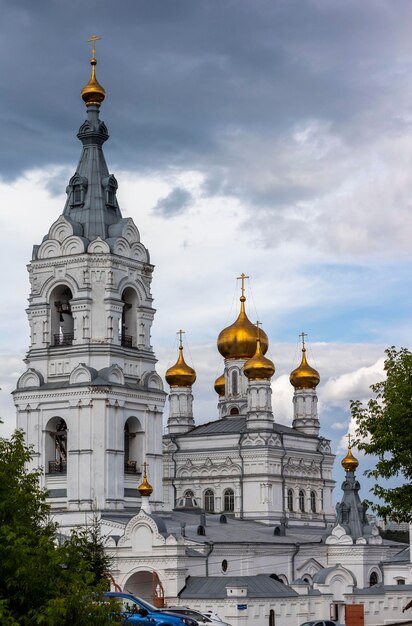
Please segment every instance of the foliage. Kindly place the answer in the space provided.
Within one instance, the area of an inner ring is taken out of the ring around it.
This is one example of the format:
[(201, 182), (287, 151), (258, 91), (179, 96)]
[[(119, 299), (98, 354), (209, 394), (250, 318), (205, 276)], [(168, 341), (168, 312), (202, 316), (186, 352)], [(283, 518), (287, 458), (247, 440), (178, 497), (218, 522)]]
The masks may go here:
[[(355, 444), (368, 455), (374, 455), (378, 459), (374, 468), (365, 473), (377, 481), (371, 492), (383, 501), (383, 504), (372, 505), (375, 511), (386, 519), (389, 518), (395, 521), (412, 521), (412, 353), (406, 349), (387, 348), (384, 367), (387, 379), (370, 386), (376, 397), (370, 399), (365, 406), (359, 401), (351, 401), (351, 412), (357, 424), (356, 439)], [(389, 479), (394, 477), (402, 477), (402, 485), (395, 487), (383, 487), (380, 483), (381, 479)]]
[(409, 531), (405, 530), (405, 531), (386, 529), (388, 530), (380, 530), (380, 534), (384, 540), (385, 539), (402, 543), (409, 544)]
[(102, 554), (90, 564), (88, 560), (90, 553), (102, 552), (103, 548), (97, 537), (90, 543), (90, 533), (81, 531), (60, 545), (56, 542), (56, 526), (50, 519), (50, 512), (46, 500), (46, 492), (39, 487), (40, 469), (28, 470), (27, 466), (31, 460), (31, 451), (25, 446), (23, 431), (16, 431), (10, 440), (0, 438), (0, 623), (10, 626), (21, 625), (43, 625), (51, 626), (119, 623), (120, 618), (117, 614), (117, 609), (97, 601), (106, 586), (102, 580)]

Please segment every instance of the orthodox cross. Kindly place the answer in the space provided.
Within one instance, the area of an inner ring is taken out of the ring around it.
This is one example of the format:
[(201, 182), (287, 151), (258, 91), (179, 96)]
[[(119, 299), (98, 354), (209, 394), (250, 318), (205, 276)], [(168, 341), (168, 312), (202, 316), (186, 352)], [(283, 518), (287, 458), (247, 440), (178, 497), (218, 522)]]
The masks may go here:
[(177, 333), (179, 336), (179, 340), (180, 342), (179, 347), (183, 347), (183, 334), (186, 332), (180, 329)]
[(260, 340), (260, 326), (262, 326), (262, 323), (260, 321), (256, 321), (255, 325), (257, 328), (257, 339)]
[(302, 349), (305, 350), (305, 337), (309, 336), (306, 334), (308, 333), (306, 333), (302, 331), (299, 336), (301, 337), (302, 341)]
[(347, 436), (348, 440), (348, 448), (351, 448), (351, 443), (352, 445), (351, 439), (351, 435), (349, 432)]
[(101, 37), (99, 37), (96, 35), (92, 35), (90, 39), (89, 39), (86, 41), (92, 43), (92, 57), (94, 60), (95, 56), (95, 50), (96, 52), (95, 45), (96, 41), (101, 40)]
[(238, 276), (237, 279), (237, 280), (241, 280), (241, 292), (242, 297), (244, 297), (245, 287), (245, 279), (248, 279), (249, 277), (250, 276), (246, 276), (242, 271), (242, 273), (239, 278)]
[(147, 471), (148, 465), (145, 460), (145, 462), (143, 464), (144, 478), (147, 478)]

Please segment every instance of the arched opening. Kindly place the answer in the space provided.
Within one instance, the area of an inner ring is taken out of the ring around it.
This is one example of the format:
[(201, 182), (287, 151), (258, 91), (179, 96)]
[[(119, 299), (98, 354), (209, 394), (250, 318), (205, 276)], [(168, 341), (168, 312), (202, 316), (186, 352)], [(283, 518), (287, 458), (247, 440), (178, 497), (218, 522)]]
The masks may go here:
[(123, 306), (121, 324), (119, 331), (121, 345), (125, 347), (135, 347), (137, 344), (137, 317), (138, 297), (136, 291), (130, 287), (127, 287), (123, 292), (122, 296)]
[(230, 410), (230, 414), (231, 416), (238, 415), (239, 415), (239, 409), (236, 407), (232, 407)]
[(279, 582), (282, 582), (281, 578), (275, 573), (271, 573), (273, 574), (270, 574), (270, 578)]
[(299, 493), (299, 509), (301, 512), (305, 512), (305, 495), (303, 490), (300, 490)]
[(315, 491), (311, 491), (310, 496), (311, 511), (314, 513), (316, 513), (316, 495)]
[(137, 474), (141, 473), (141, 465), (143, 462), (143, 440), (144, 434), (141, 427), (140, 421), (135, 417), (129, 417), (126, 422), (124, 428), (124, 470), (126, 474)]
[(48, 474), (67, 474), (67, 426), (65, 420), (59, 417), (54, 417), (47, 423), (45, 435), (45, 472)]
[(378, 585), (378, 575), (376, 571), (372, 571), (370, 574), (369, 581), (369, 586), (371, 587), (376, 585), (377, 583)]
[(135, 572), (127, 581), (124, 586), (124, 591), (138, 597), (151, 603), (158, 608), (164, 607), (164, 588), (156, 571), (146, 571)]
[(293, 501), (294, 497), (293, 491), (292, 489), (288, 489), (287, 492), (287, 506), (289, 511), (293, 511), (294, 510)]
[(224, 491), (224, 511), (227, 512), (233, 512), (234, 510), (234, 490), (229, 488)]
[(186, 498), (193, 498), (194, 496), (194, 492), (191, 490), (186, 490), (183, 495)]
[(71, 301), (73, 297), (72, 292), (66, 285), (61, 285), (54, 288), (50, 296), (50, 319), (51, 341), (51, 345), (58, 346), (65, 346), (72, 345), (74, 337), (74, 320), (71, 309)]
[(226, 559), (223, 559), (221, 564), (221, 568), (223, 573), (227, 572), (228, 567), (228, 563)]
[(235, 370), (233, 370), (231, 376), (232, 395), (236, 396), (239, 392), (238, 385), (238, 372)]
[(270, 609), (269, 614), (269, 626), (275, 626), (275, 613), (274, 609)]
[(215, 505), (214, 501), (215, 499), (215, 495), (212, 489), (207, 489), (204, 493), (204, 509), (208, 512), (213, 513), (215, 509)]

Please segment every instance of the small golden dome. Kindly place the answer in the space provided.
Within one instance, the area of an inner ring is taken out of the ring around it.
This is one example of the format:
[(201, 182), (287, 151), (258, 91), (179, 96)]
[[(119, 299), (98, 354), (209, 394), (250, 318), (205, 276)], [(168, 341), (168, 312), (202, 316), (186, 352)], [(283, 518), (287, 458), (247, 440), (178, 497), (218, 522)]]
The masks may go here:
[(144, 466), (144, 474), (142, 483), (137, 487), (137, 489), (141, 496), (145, 497), (149, 497), (152, 493), (153, 492), (153, 488), (149, 483), (147, 477), (147, 465), (145, 461)]
[(91, 76), (89, 81), (87, 85), (83, 88), (81, 92), (81, 96), (87, 106), (95, 105), (99, 107), (105, 98), (106, 93), (104, 88), (100, 85), (96, 78), (95, 73), (95, 67), (97, 62), (95, 58), (92, 58), (90, 62), (91, 64)]
[(268, 347), (268, 339), (266, 333), (260, 329), (248, 319), (245, 310), (245, 303), (246, 299), (243, 294), (240, 299), (241, 304), (239, 316), (234, 323), (221, 331), (218, 337), (217, 346), (220, 353), (226, 359), (249, 359), (255, 356), (258, 332), (261, 342), (261, 350), (264, 355), (267, 351)]
[(359, 463), (359, 462), (353, 455), (350, 447), (348, 447), (348, 452), (346, 456), (341, 462), (342, 467), (344, 468), (346, 472), (354, 472), (357, 467), (358, 467)]
[(272, 361), (264, 356), (263, 356), (261, 348), (261, 341), (258, 337), (256, 345), (256, 351), (253, 357), (247, 360), (243, 368), (243, 372), (248, 379), (249, 380), (269, 380), (273, 375), (275, 371), (275, 367)]
[(196, 380), (196, 375), (195, 370), (186, 364), (183, 355), (183, 348), (182, 341), (180, 341), (178, 358), (176, 363), (166, 371), (165, 377), (168, 384), (172, 387), (191, 387)]
[(214, 388), (216, 392), (220, 397), (225, 395), (225, 377), (223, 373), (222, 375), (218, 377), (215, 381), (214, 386)]
[(304, 346), (302, 349), (302, 357), (300, 365), (295, 369), (294, 369), (290, 375), (290, 381), (292, 385), (297, 389), (315, 389), (320, 381), (320, 376), (317, 370), (313, 368), (307, 363), (306, 356), (306, 349)]

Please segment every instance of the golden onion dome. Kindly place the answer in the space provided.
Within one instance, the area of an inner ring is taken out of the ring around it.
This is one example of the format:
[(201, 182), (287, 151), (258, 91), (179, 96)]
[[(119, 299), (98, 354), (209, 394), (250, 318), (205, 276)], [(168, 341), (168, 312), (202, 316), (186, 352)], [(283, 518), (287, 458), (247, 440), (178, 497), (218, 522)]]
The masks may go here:
[(90, 62), (91, 64), (91, 76), (89, 81), (85, 87), (81, 90), (81, 96), (87, 106), (95, 105), (99, 107), (105, 98), (106, 93), (104, 88), (100, 85), (96, 78), (95, 71), (95, 67), (97, 62), (95, 58), (93, 57)]
[(306, 348), (302, 346), (302, 357), (300, 365), (295, 369), (294, 369), (290, 375), (290, 381), (293, 386), (297, 389), (315, 389), (320, 381), (320, 376), (317, 370), (313, 368), (307, 363), (306, 354)]
[(172, 387), (191, 387), (196, 380), (196, 374), (194, 369), (187, 365), (184, 359), (182, 342), (180, 342), (179, 349), (179, 353), (177, 361), (174, 365), (167, 370), (165, 375), (167, 383)]
[(145, 497), (149, 497), (152, 493), (153, 492), (153, 488), (149, 483), (147, 477), (147, 465), (145, 461), (144, 466), (144, 474), (142, 483), (137, 487), (137, 489), (141, 496)]
[(267, 351), (268, 347), (268, 338), (265, 332), (250, 321), (247, 316), (245, 310), (245, 303), (246, 299), (243, 294), (240, 298), (241, 305), (238, 317), (234, 323), (221, 331), (218, 337), (217, 346), (220, 353), (225, 359), (250, 359), (255, 355), (257, 342), (257, 336), (259, 335), (261, 342), (261, 350), (264, 355)]
[(215, 381), (214, 386), (214, 388), (216, 392), (220, 397), (225, 395), (225, 377), (223, 373), (222, 375), (218, 377)]
[(243, 372), (248, 379), (249, 380), (269, 380), (273, 375), (275, 371), (275, 367), (272, 361), (264, 356), (261, 349), (261, 339), (258, 337), (256, 344), (256, 351), (253, 357), (247, 360), (243, 368)]
[(359, 461), (353, 455), (350, 447), (348, 447), (348, 451), (346, 456), (345, 457), (341, 462), (342, 467), (344, 468), (346, 472), (354, 472), (355, 470), (358, 466), (359, 465)]

